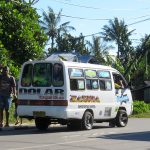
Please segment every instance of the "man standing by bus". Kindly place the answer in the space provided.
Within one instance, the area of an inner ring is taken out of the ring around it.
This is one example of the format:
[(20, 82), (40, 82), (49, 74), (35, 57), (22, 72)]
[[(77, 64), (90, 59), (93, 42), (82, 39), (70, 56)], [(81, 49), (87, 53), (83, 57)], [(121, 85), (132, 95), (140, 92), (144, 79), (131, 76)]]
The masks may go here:
[(9, 110), (11, 103), (11, 98), (13, 93), (13, 96), (16, 96), (16, 84), (15, 80), (13, 76), (10, 76), (9, 72), (9, 68), (6, 66), (2, 68), (2, 74), (0, 76), (0, 127), (3, 127), (3, 112), (5, 109), (6, 118), (6, 122), (5, 127), (8, 127), (9, 125)]

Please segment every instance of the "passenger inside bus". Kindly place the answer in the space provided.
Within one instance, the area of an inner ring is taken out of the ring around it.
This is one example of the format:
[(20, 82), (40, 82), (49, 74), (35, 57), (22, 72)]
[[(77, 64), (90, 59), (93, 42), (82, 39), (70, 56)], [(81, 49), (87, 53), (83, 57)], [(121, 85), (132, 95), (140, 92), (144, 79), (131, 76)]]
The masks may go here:
[(125, 86), (122, 79), (118, 76), (113, 76), (114, 78), (115, 89), (124, 89), (125, 87)]
[(54, 86), (59, 86), (63, 85), (63, 68), (61, 64), (54, 64), (53, 71), (53, 82)]

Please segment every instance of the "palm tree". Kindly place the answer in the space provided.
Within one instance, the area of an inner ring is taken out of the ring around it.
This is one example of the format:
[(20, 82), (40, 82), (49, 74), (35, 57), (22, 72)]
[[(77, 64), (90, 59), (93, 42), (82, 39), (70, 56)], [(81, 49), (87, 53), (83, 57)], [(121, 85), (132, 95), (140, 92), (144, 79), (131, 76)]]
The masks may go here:
[(129, 40), (129, 36), (131, 36), (133, 31), (135, 30), (129, 31), (128, 32), (127, 24), (126, 26), (124, 21), (119, 21), (118, 18), (114, 18), (114, 20), (110, 20), (109, 23), (109, 25), (105, 25), (103, 28), (104, 32), (100, 33), (104, 36), (104, 40), (109, 41), (115, 41), (118, 47), (117, 57), (120, 58), (120, 52), (124, 50), (125, 50), (126, 46), (127, 45), (131, 45), (131, 41)]
[[(149, 63), (148, 65), (149, 60), (147, 59), (150, 57), (148, 57), (150, 54), (149, 55), (150, 51), (150, 35), (145, 35), (145, 37), (141, 39), (141, 43), (142, 42), (136, 49), (136, 53), (135, 57), (130, 64), (126, 70), (124, 74), (124, 76), (126, 76), (130, 73), (132, 72), (132, 73), (138, 70), (138, 71), (140, 70), (144, 70), (146, 78), (147, 76), (148, 78), (148, 71)], [(140, 67), (140, 63), (141, 63), (145, 60), (144, 66), (145, 64), (145, 66)]]
[(89, 44), (91, 55), (95, 55), (94, 56), (97, 60), (99, 63), (106, 63), (106, 61), (105, 61), (108, 55), (108, 51), (111, 47), (112, 49), (112, 46), (107, 46), (103, 43), (105, 42), (102, 42), (100, 37), (97, 37), (93, 36), (93, 38), (92, 43), (88, 41), (87, 42), (88, 46)]
[(56, 38), (60, 36), (62, 34), (69, 32), (71, 30), (75, 30), (75, 28), (71, 26), (69, 26), (69, 23), (71, 22), (66, 22), (62, 24), (59, 24), (61, 20), (61, 14), (62, 10), (61, 9), (57, 15), (56, 15), (53, 10), (52, 8), (48, 7), (48, 12), (47, 14), (44, 10), (43, 15), (43, 21), (40, 21), (42, 27), (41, 27), (45, 32), (48, 35), (49, 39), (50, 41), (51, 39), (51, 47), (52, 51), (54, 47), (54, 42)]

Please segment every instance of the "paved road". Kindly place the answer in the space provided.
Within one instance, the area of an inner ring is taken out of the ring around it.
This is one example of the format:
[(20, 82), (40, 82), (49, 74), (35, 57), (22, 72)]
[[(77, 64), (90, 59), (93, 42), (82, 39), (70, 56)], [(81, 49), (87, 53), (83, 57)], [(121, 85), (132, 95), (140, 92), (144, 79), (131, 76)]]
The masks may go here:
[(19, 130), (5, 131), (0, 131), (0, 150), (150, 150), (150, 119), (129, 119), (129, 122), (127, 126), (123, 128), (110, 128), (108, 127), (108, 123), (99, 124), (95, 124), (94, 129), (89, 131), (69, 131), (65, 126), (61, 127), (51, 127), (45, 132), (38, 131), (36, 128), (31, 128)]

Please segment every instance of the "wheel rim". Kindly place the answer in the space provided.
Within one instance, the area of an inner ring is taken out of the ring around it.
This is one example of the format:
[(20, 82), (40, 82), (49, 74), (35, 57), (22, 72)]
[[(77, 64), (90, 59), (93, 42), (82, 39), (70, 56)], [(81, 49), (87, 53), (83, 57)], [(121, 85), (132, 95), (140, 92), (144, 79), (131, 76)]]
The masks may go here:
[(120, 115), (120, 123), (124, 126), (127, 124), (128, 120), (127, 114), (124, 113)]
[(86, 119), (85, 120), (85, 124), (88, 129), (91, 129), (93, 124), (93, 119), (91, 115), (87, 115)]

